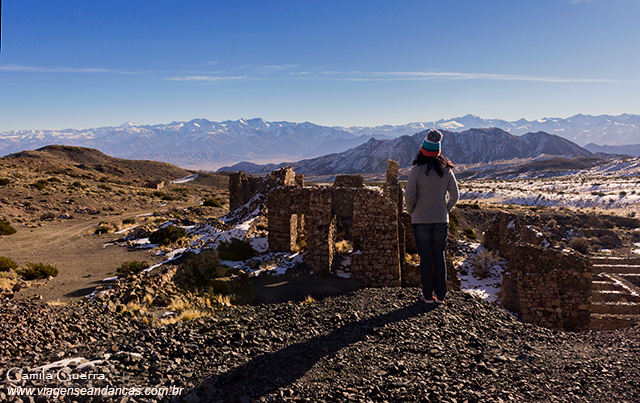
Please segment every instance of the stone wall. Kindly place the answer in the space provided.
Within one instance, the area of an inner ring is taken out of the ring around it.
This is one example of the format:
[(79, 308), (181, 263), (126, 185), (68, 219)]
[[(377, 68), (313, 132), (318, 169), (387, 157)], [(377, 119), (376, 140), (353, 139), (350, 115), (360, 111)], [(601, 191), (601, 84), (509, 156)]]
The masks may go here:
[(269, 182), (267, 178), (250, 175), (242, 171), (230, 173), (229, 182), (229, 196), (230, 210), (232, 211), (244, 205), (257, 193), (263, 191), (267, 188)]
[(331, 205), (332, 193), (327, 189), (318, 189), (310, 193), (308, 209), (309, 213), (306, 219), (307, 229), (307, 245), (305, 255), (305, 261), (309, 267), (316, 272), (328, 274), (330, 272), (333, 262), (335, 244), (336, 228), (336, 218), (331, 209)]
[(291, 167), (284, 167), (271, 172), (270, 177), (272, 184), (276, 186), (298, 186), (296, 175), (294, 169)]
[(274, 252), (291, 252), (295, 250), (301, 228), (302, 220), (309, 212), (309, 208), (311, 189), (298, 188), (294, 187), (278, 187), (269, 192), (267, 199), (268, 242), (269, 251)]
[(397, 205), (375, 190), (361, 189), (354, 189), (354, 202), (353, 233), (354, 250), (352, 258), (351, 274), (353, 278), (358, 279), (371, 286), (401, 286), (400, 257), (399, 249), (398, 232)]
[(272, 171), (269, 176), (260, 176), (250, 175), (242, 171), (234, 172), (230, 174), (229, 181), (229, 196), (230, 210), (232, 211), (244, 205), (257, 193), (266, 191), (268, 189), (280, 186), (304, 187), (304, 175), (296, 175), (292, 167), (285, 167)]
[(364, 180), (362, 175), (346, 175), (342, 174), (336, 176), (333, 186), (336, 187), (359, 188), (364, 187)]
[[(335, 252), (335, 243), (339, 238), (351, 241), (353, 248), (351, 255), (351, 276), (369, 286), (386, 286), (419, 285), (419, 275), (415, 267), (405, 267), (405, 247), (413, 252), (416, 248), (409, 216), (403, 212), (403, 193), (398, 181), (399, 163), (389, 160), (386, 180), (382, 192), (364, 187), (364, 181), (362, 175), (338, 175), (332, 187), (304, 187), (304, 177), (296, 175), (292, 168), (283, 168), (273, 172), (266, 178), (254, 178), (242, 172), (232, 174), (230, 181), (230, 196), (237, 204), (252, 196), (251, 192), (261, 187), (267, 190), (267, 217), (269, 237), (269, 252), (290, 252), (299, 250), (301, 239), (305, 241), (305, 263), (316, 272), (327, 273), (340, 262), (334, 262)], [(459, 289), (459, 282), (455, 270), (449, 274), (452, 289)], [(403, 281), (403, 272), (407, 281)]]
[(522, 320), (550, 328), (578, 331), (588, 328), (590, 316), (591, 280), (592, 275), (591, 264), (588, 259), (574, 251), (554, 248), (542, 233), (522, 224), (517, 216), (501, 211), (495, 218), (485, 234), (485, 246), (489, 249), (497, 249), (509, 262), (503, 279), (501, 297), (503, 304), (506, 308), (519, 314)]

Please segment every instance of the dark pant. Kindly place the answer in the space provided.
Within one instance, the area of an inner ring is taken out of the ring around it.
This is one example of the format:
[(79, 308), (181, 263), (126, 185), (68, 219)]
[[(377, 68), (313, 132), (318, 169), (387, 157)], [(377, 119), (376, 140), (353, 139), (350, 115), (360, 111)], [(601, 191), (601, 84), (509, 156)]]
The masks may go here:
[(445, 250), (448, 231), (448, 223), (438, 223), (434, 224), (413, 224), (413, 226), (418, 253), (420, 257), (420, 271), (424, 298), (430, 299), (434, 293), (439, 300), (444, 300), (447, 292), (446, 277), (445, 254)]

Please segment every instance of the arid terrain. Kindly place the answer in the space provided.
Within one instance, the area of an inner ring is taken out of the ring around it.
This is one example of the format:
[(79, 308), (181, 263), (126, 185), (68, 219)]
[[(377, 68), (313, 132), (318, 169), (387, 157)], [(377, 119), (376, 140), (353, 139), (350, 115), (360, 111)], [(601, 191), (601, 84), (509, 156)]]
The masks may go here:
[[(118, 231), (136, 226), (155, 227), (178, 214), (182, 217), (197, 215), (199, 219), (218, 216), (224, 213), (227, 200), (226, 179), (224, 175), (187, 171), (169, 164), (149, 161), (130, 161), (110, 157), (95, 150), (61, 146), (50, 146), (40, 150), (24, 152), (0, 159), (0, 177), (6, 181), (0, 188), (0, 220), (8, 221), (17, 231), (14, 235), (0, 237), (0, 256), (9, 257), (22, 266), (29, 262), (49, 264), (59, 269), (59, 275), (47, 282), (33, 281), (18, 296), (40, 295), (47, 301), (65, 301), (87, 295), (105, 278), (113, 276), (117, 267), (124, 261), (147, 261), (153, 265), (164, 259), (146, 250), (137, 250), (107, 245), (113, 240), (122, 237)], [(201, 206), (208, 197), (220, 201), (220, 207)], [(188, 213), (185, 209), (198, 209), (198, 214)], [(157, 182), (165, 182), (161, 189), (157, 189)]]
[[(17, 232), (0, 237), (0, 255), (12, 259), (22, 268), (32, 261), (57, 267), (58, 276), (26, 281), (10, 270), (0, 273), (2, 332), (7, 336), (0, 341), (0, 401), (20, 402), (24, 399), (12, 396), (17, 387), (122, 388), (144, 391), (153, 387), (156, 395), (114, 396), (97, 399), (86, 396), (41, 396), (34, 390), (30, 401), (205, 402), (357, 401), (492, 402), (635, 402), (640, 385), (638, 324), (614, 331), (561, 332), (523, 323), (494, 302), (499, 293), (500, 265), (491, 268), (484, 278), (477, 278), (474, 263), (482, 253), (483, 234), (498, 211), (509, 211), (561, 248), (579, 248), (592, 259), (640, 256), (640, 222), (627, 205), (612, 202), (607, 210), (548, 203), (537, 205), (476, 197), (473, 192), (526, 187), (530, 194), (541, 184), (530, 178), (488, 184), (484, 179), (461, 180), (464, 198), (451, 215), (452, 257), (465, 292), (453, 292), (445, 305), (434, 309), (417, 304), (418, 288), (362, 288), (346, 271), (325, 276), (313, 275), (305, 268), (300, 253), (268, 252), (264, 197), (256, 197), (235, 212), (228, 211), (227, 175), (187, 171), (166, 164), (114, 159), (92, 150), (58, 146), (1, 159), (0, 214)], [(86, 376), (68, 383), (23, 377), (19, 374), (59, 372)], [(243, 258), (222, 256), (234, 239), (244, 240), (254, 251)], [(153, 234), (168, 228), (184, 230), (179, 239), (161, 245), (150, 242)], [(120, 272), (123, 262), (148, 262), (144, 272)]]

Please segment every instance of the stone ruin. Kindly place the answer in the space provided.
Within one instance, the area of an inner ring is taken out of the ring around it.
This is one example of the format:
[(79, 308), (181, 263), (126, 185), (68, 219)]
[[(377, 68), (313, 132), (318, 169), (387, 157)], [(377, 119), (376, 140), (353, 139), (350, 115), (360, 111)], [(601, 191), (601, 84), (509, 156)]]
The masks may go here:
[[(388, 160), (386, 180), (382, 188), (366, 187), (362, 175), (337, 175), (332, 186), (305, 186), (303, 175), (296, 175), (292, 167), (279, 169), (264, 177), (249, 175), (241, 171), (232, 173), (229, 181), (230, 205), (233, 210), (245, 204), (258, 192), (266, 192), (269, 252), (297, 252), (304, 244), (306, 265), (316, 273), (336, 272), (341, 262), (336, 259), (336, 241), (348, 240), (352, 246), (352, 251), (348, 253), (350, 260), (351, 277), (368, 286), (420, 286), (419, 272), (417, 265), (405, 259), (406, 253), (416, 253), (415, 242), (410, 217), (403, 209), (403, 194), (398, 180), (399, 166), (396, 161)], [(450, 289), (461, 289), (455, 269), (448, 258), (448, 285)]]
[(562, 249), (554, 247), (544, 234), (530, 227), (523, 225), (516, 215), (505, 212), (499, 212), (484, 235), (484, 245), (491, 250), (498, 250), (509, 262), (503, 278), (501, 293), (501, 299), (504, 307), (520, 315), (523, 321), (540, 325), (548, 328), (581, 331), (589, 328), (591, 311), (592, 277), (591, 262), (584, 256), (570, 249)]
[[(362, 175), (337, 175), (331, 186), (305, 186), (303, 175), (296, 175), (292, 167), (282, 168), (264, 177), (252, 176), (241, 171), (230, 174), (230, 202), (232, 209), (240, 207), (258, 192), (266, 193), (269, 252), (297, 252), (305, 245), (305, 264), (316, 273), (336, 272), (341, 262), (337, 260), (336, 241), (347, 240), (351, 242), (351, 277), (368, 286), (420, 286), (419, 268), (416, 263), (405, 257), (417, 252), (409, 213), (403, 211), (404, 198), (398, 179), (398, 162), (388, 160), (386, 179), (381, 188), (366, 187)], [(484, 245), (491, 250), (497, 250), (509, 262), (502, 281), (501, 301), (506, 308), (520, 315), (522, 320), (549, 328), (577, 331), (588, 329), (590, 323), (592, 276), (590, 260), (572, 250), (555, 247), (545, 235), (531, 227), (522, 224), (516, 215), (500, 211), (484, 234)], [(449, 289), (460, 290), (460, 282), (453, 264), (454, 242), (450, 237), (447, 249), (447, 280)]]

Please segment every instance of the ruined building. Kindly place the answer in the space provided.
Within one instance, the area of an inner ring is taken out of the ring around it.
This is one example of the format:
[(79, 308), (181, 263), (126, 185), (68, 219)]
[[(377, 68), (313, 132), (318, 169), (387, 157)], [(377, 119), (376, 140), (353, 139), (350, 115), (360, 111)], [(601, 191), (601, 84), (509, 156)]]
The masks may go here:
[[(350, 261), (351, 277), (369, 286), (419, 286), (418, 266), (405, 261), (405, 252), (415, 253), (415, 243), (409, 217), (403, 210), (403, 196), (398, 180), (399, 165), (396, 161), (388, 160), (386, 180), (381, 188), (365, 187), (363, 177), (359, 175), (338, 175), (332, 186), (305, 187), (302, 175), (296, 176), (292, 168), (284, 168), (274, 171), (267, 177), (250, 176), (243, 172), (232, 173), (230, 179), (230, 203), (232, 209), (242, 206), (258, 191), (267, 191), (269, 250), (273, 252), (290, 252), (298, 250), (305, 245), (305, 262), (314, 272), (327, 273), (334, 271), (340, 263), (336, 258), (335, 242), (345, 240), (351, 243)], [(449, 288), (460, 289), (459, 281), (452, 265), (448, 265)]]
[(543, 234), (523, 224), (516, 215), (501, 211), (494, 219), (484, 236), (484, 244), (488, 249), (497, 250), (509, 261), (508, 266), (502, 282), (501, 299), (505, 308), (518, 313), (523, 321), (550, 328), (577, 331), (588, 329), (590, 323), (592, 282), (592, 265), (586, 257), (572, 250), (553, 247), (552, 242), (546, 239)]

